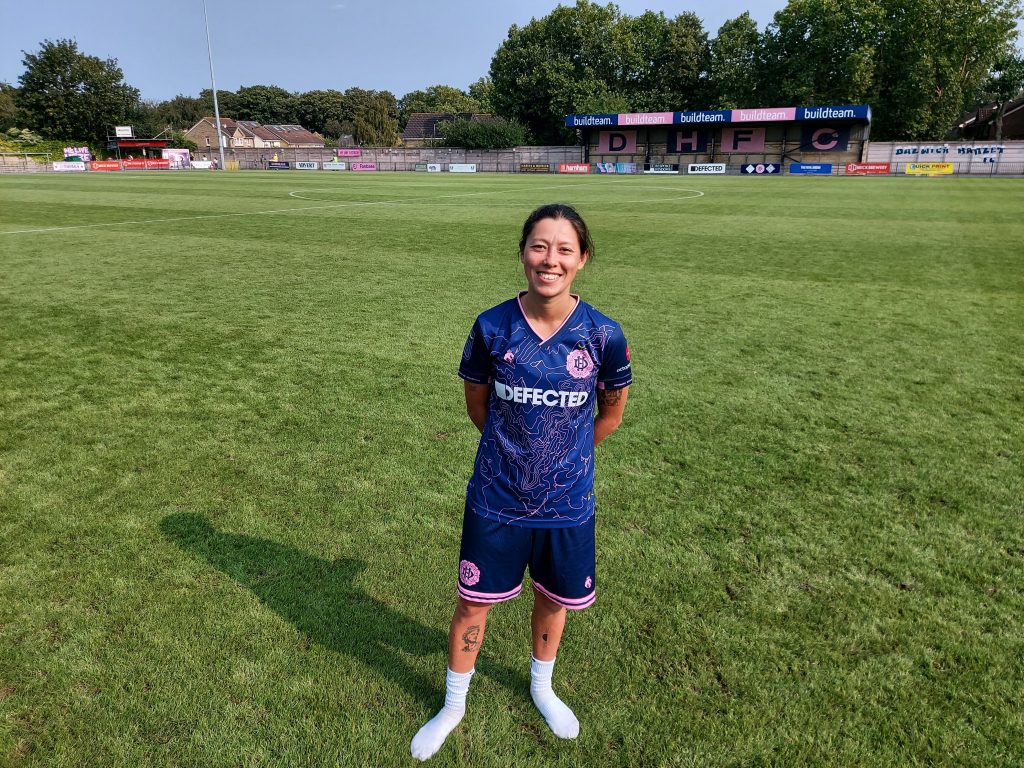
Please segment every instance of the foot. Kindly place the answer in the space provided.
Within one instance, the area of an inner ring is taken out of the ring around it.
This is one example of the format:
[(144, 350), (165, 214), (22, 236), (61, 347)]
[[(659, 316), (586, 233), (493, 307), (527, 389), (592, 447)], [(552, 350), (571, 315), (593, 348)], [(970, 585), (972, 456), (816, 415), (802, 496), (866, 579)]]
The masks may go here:
[(440, 749), (447, 737), (456, 726), (460, 723), (464, 713), (447, 709), (442, 710), (419, 730), (412, 740), (411, 745), (411, 753), (413, 757), (421, 761), (425, 761), (432, 757)]

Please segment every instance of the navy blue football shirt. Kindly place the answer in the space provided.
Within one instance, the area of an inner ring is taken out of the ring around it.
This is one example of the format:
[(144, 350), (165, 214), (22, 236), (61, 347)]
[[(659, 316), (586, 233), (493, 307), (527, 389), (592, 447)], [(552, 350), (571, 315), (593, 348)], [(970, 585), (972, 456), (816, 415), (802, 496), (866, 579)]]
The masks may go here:
[(490, 386), (487, 415), (467, 493), (467, 504), (474, 513), (509, 524), (532, 527), (571, 527), (588, 521), (594, 513), (594, 402), (597, 389), (616, 390), (630, 385), (632, 378), (628, 347), (621, 326), (575, 296), (577, 304), (563, 324), (549, 337), (543, 340), (527, 321), (518, 296), (486, 311), (477, 318), (465, 346), (458, 374), (465, 380)]

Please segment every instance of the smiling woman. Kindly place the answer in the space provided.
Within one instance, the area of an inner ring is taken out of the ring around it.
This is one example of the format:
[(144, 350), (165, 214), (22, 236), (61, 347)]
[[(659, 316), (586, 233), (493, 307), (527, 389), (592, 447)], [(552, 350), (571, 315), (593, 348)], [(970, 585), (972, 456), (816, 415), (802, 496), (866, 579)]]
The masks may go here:
[(466, 343), (458, 375), (463, 377), (467, 412), (481, 434), (475, 467), (467, 488), (458, 571), (458, 602), (450, 628), (445, 707), (412, 738), (411, 754), (422, 761), (436, 753), (464, 715), (466, 697), (491, 606), (518, 596), (528, 567), (533, 587), (531, 696), (554, 734), (572, 740), (580, 731), (574, 712), (552, 690), (551, 677), (568, 610), (581, 610), (596, 600), (593, 471), (595, 446), (619, 426), (632, 378), (628, 347), (620, 326), (571, 293), (574, 278), (593, 256), (594, 246), (586, 224), (571, 206), (554, 204), (537, 208), (525, 222), (519, 246), (527, 290), (478, 316)]

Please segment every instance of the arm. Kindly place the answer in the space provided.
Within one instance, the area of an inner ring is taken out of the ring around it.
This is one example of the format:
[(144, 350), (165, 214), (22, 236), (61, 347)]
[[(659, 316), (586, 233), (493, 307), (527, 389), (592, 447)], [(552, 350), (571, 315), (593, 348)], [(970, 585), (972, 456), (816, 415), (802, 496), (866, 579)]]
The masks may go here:
[(594, 441), (595, 447), (605, 438), (614, 432), (620, 424), (627, 401), (629, 386), (615, 390), (597, 389), (597, 414), (595, 418), (594, 435)]
[(468, 381), (464, 381), (465, 398), (467, 411), (470, 419), (482, 434), (485, 425), (489, 395), (489, 386), (485, 384), (479, 384)]

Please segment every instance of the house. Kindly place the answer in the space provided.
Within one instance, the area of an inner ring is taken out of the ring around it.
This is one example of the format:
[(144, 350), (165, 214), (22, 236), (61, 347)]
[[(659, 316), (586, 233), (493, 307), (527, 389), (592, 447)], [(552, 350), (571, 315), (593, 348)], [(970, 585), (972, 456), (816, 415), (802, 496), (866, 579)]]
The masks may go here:
[(474, 122), (491, 122), (494, 118), (489, 113), (411, 113), (401, 139), (406, 147), (418, 147), (429, 146), (433, 142), (443, 138), (443, 128), (444, 124), (462, 120)]
[[(272, 125), (262, 125), (256, 121), (238, 121), (228, 118), (221, 118), (221, 134), (225, 148), (287, 148), (291, 147), (312, 148), (321, 148), (325, 146), (324, 138), (317, 133), (311, 132), (299, 125), (282, 124)], [(186, 132), (185, 136), (192, 141), (201, 149), (217, 148), (217, 131), (215, 118), (208, 117), (202, 119)]]
[[(959, 122), (949, 134), (949, 138), (967, 140), (995, 140), (998, 103), (992, 102), (979, 106), (962, 116)], [(1006, 103), (1003, 116), (1002, 133), (1002, 140), (1024, 139), (1024, 95)]]

